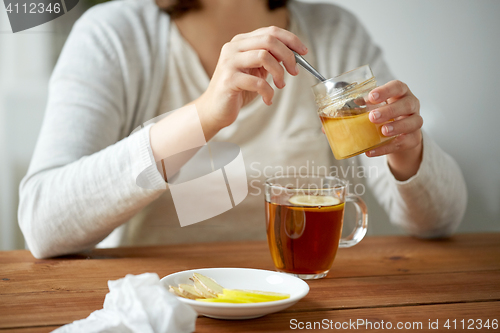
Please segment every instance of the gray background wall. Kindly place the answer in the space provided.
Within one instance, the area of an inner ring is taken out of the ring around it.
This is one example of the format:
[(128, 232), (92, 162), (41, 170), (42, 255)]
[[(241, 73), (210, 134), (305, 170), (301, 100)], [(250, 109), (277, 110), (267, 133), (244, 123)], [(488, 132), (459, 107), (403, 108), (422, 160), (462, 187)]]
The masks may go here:
[[(469, 200), (465, 218), (459, 232), (500, 231), (500, 114), (496, 107), (500, 86), (500, 19), (500, 1), (496, 0), (376, 0), (331, 0), (355, 13), (366, 26), (375, 40), (384, 49), (385, 57), (396, 77), (407, 83), (421, 102), (425, 122), (424, 129), (449, 153), (458, 161), (465, 175), (469, 192)], [(76, 9), (53, 22), (15, 35), (11, 33), (4, 7), (0, 6), (0, 214), (0, 250), (24, 247), (16, 219), (18, 183), (26, 171), (39, 131), (46, 101), (47, 82), (61, 46), (73, 22), (83, 9), (80, 3)], [(382, 211), (371, 204), (371, 217), (370, 234), (393, 234), (399, 232), (387, 222)]]

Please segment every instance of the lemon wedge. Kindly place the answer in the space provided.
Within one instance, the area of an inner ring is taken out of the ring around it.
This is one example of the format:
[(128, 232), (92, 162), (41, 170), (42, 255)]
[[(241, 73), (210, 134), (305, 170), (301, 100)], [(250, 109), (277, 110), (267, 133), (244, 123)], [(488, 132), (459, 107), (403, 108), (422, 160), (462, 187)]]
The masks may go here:
[(230, 289), (226, 289), (221, 286), (213, 279), (198, 273), (194, 273), (192, 278), (190, 278), (194, 285), (188, 284), (181, 284), (177, 287), (173, 286), (169, 286), (169, 291), (180, 297), (191, 299), (203, 302), (230, 303), (246, 303), (269, 302), (290, 298), (290, 294), (285, 294), (273, 292), (248, 290)]
[(218, 298), (200, 299), (196, 299), (196, 301), (204, 302), (219, 303), (253, 303), (252, 301), (244, 299), (233, 298), (229, 297), (225, 297), (224, 295), (220, 294)]
[(247, 290), (229, 289), (224, 289), (222, 295), (219, 293), (218, 298), (222, 299), (226, 298), (227, 299), (233, 299), (242, 301), (247, 302), (267, 302), (280, 300), (289, 298), (290, 296), (289, 294), (285, 294), (281, 293), (260, 291)]
[(218, 294), (217, 298), (203, 299), (197, 299), (195, 300), (205, 302), (228, 303), (255, 303), (276, 301), (290, 298), (290, 294), (277, 293), (273, 292), (257, 291), (242, 290), (234, 289), (224, 289), (222, 294)]
[(289, 199), (289, 202), (294, 205), (301, 206), (332, 206), (337, 205), (341, 202), (339, 199), (331, 196), (325, 196), (303, 195), (295, 195)]

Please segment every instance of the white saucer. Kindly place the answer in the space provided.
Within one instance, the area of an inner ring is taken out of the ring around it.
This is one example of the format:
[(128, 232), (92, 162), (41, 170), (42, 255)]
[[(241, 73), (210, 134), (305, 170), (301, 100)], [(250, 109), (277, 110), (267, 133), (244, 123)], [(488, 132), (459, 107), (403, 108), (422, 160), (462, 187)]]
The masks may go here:
[(193, 284), (189, 279), (196, 272), (212, 278), (219, 284), (225, 288), (266, 291), (291, 294), (289, 299), (268, 302), (256, 303), (210, 303), (197, 301), (184, 298), (178, 297), (179, 300), (190, 306), (201, 315), (219, 319), (247, 319), (256, 318), (288, 308), (304, 297), (309, 291), (309, 287), (307, 283), (300, 279), (293, 276), (282, 273), (271, 271), (254, 269), (238, 268), (211, 268), (207, 269), (199, 269), (184, 271), (168, 275), (160, 280), (167, 287), (170, 285), (176, 286), (182, 283)]

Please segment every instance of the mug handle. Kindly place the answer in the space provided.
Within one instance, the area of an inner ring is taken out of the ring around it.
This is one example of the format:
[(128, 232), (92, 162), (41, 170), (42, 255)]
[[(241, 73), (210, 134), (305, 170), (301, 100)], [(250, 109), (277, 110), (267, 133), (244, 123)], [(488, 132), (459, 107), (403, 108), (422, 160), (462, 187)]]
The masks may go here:
[(362, 240), (366, 234), (367, 230), (368, 216), (367, 207), (363, 200), (358, 196), (350, 195), (346, 197), (345, 203), (351, 202), (355, 205), (356, 209), (356, 226), (350, 235), (345, 238), (341, 238), (339, 242), (339, 248), (346, 248), (354, 246)]

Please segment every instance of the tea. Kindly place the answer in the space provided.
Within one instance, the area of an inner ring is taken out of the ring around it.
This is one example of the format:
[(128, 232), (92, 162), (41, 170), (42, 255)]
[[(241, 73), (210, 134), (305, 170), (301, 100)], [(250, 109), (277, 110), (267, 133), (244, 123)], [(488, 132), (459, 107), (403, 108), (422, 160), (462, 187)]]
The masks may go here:
[(384, 136), (381, 132), (381, 128), (382, 124), (375, 124), (370, 121), (368, 117), (369, 113), (366, 112), (358, 115), (336, 117), (332, 117), (322, 114), (320, 116), (326, 135), (333, 152), (336, 159), (344, 159), (372, 149), (393, 138)]
[[(288, 201), (281, 198), (272, 198), (270, 203), (266, 201), (266, 208), (267, 236), (272, 258), (277, 270), (288, 273), (306, 275), (316, 275), (326, 273), (330, 268), (335, 258), (342, 232), (342, 226), (344, 210), (344, 203), (334, 197), (328, 196), (311, 197), (307, 195), (302, 197), (309, 197), (307, 205), (300, 205), (300, 201), (294, 201), (292, 196)], [(319, 205), (311, 205), (315, 200)]]

